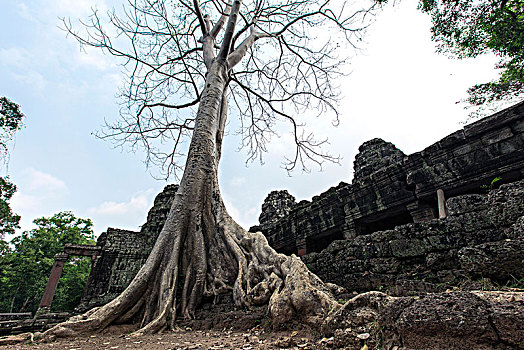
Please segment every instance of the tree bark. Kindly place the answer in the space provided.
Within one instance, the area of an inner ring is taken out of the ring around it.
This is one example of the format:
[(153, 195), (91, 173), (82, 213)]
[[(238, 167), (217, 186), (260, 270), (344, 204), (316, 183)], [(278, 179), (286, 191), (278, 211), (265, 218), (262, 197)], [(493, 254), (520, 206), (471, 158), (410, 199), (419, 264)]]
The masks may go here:
[(98, 331), (110, 324), (140, 319), (141, 328), (136, 334), (154, 332), (174, 328), (176, 317), (192, 318), (203, 297), (209, 297), (232, 292), (235, 303), (240, 306), (269, 304), (269, 310), (276, 325), (301, 316), (312, 324), (338, 306), (331, 293), (330, 287), (309, 271), (296, 255), (289, 257), (275, 252), (261, 233), (250, 233), (241, 228), (228, 214), (221, 197), (217, 175), (227, 110), (226, 94), (228, 79), (228, 69), (226, 61), (219, 58), (214, 60), (207, 73), (206, 84), (201, 98), (184, 174), (164, 226), (146, 262), (132, 282), (122, 294), (104, 306), (73, 318), (47, 331), (45, 336), (67, 336), (87, 331)]
[(12, 313), (13, 311), (15, 300), (16, 297), (19, 290), (20, 286), (17, 286), (17, 287), (14, 293), (13, 292), (13, 296), (11, 300), (9, 313)]

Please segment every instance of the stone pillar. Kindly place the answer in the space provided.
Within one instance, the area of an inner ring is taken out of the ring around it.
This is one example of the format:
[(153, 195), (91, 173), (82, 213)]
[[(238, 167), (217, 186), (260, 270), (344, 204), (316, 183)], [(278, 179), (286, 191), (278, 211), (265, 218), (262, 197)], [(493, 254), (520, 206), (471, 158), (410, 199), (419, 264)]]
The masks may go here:
[(68, 254), (56, 254), (55, 257), (55, 261), (51, 270), (50, 276), (40, 303), (39, 310), (37, 313), (41, 313), (40, 310), (45, 310), (50, 309), (53, 298), (55, 293), (56, 287), (60, 277), (64, 265), (69, 256)]
[(297, 249), (298, 251), (298, 255), (301, 257), (306, 254), (307, 254), (307, 244), (305, 239), (297, 239), (296, 242)]
[(343, 228), (343, 235), (344, 239), (352, 239), (356, 237), (358, 235), (355, 223), (353, 220), (347, 220), (346, 218), (346, 223)]
[(437, 191), (438, 207), (439, 214), (439, 218), (445, 218), (447, 217), (447, 213), (446, 202), (444, 192), (442, 189), (438, 189)]
[(435, 211), (433, 207), (426, 203), (422, 202), (418, 200), (418, 201), (412, 203), (406, 206), (413, 219), (414, 223), (428, 221), (436, 218)]

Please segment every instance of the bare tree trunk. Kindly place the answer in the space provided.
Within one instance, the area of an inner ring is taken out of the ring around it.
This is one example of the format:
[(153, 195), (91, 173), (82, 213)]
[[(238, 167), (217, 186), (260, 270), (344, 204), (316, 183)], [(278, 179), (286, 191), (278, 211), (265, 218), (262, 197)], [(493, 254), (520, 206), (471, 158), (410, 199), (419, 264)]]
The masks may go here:
[(17, 287), (14, 293), (13, 292), (13, 296), (11, 300), (10, 309), (9, 313), (12, 313), (13, 311), (15, 300), (17, 294), (19, 290), (20, 286), (17, 286)]
[(320, 279), (308, 271), (304, 264), (295, 256), (289, 257), (275, 252), (261, 233), (250, 233), (241, 228), (228, 214), (223, 203), (218, 184), (217, 171), (227, 111), (225, 94), (227, 90), (228, 74), (226, 63), (219, 59), (214, 61), (208, 71), (205, 88), (202, 94), (184, 174), (164, 226), (148, 259), (126, 290), (114, 300), (102, 307), (73, 318), (47, 331), (45, 335), (66, 336), (87, 331), (100, 330), (112, 323), (140, 319), (141, 327), (138, 333), (153, 332), (174, 328), (176, 317), (192, 318), (203, 297), (232, 292), (235, 303), (242, 306), (268, 304), (275, 323), (282, 323), (298, 317), (306, 316), (306, 321), (314, 322), (338, 306), (329, 289)]
[(20, 313), (24, 312), (27, 305), (31, 297), (29, 295), (25, 300), (20, 309), (19, 310)]

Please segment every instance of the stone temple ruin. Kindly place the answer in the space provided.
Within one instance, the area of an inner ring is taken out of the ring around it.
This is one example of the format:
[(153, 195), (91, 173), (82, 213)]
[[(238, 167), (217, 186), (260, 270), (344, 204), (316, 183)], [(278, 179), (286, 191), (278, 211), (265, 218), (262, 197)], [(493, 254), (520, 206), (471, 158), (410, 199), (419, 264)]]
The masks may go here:
[[(309, 268), (325, 281), (339, 284), (351, 291), (386, 290), (394, 296), (442, 290), (452, 286), (466, 288), (489, 288), (494, 285), (509, 284), (524, 279), (524, 101), (505, 110), (466, 126), (419, 152), (407, 155), (390, 143), (377, 138), (362, 144), (354, 162), (354, 177), (351, 184), (343, 182), (308, 201), (297, 202), (287, 191), (272, 191), (263, 203), (259, 226), (252, 227), (250, 231), (261, 231), (278, 252), (300, 255)], [(145, 261), (162, 227), (177, 189), (177, 185), (168, 185), (156, 198), (146, 222), (138, 232), (110, 228), (98, 238), (96, 247), (89, 248), (93, 263), (91, 273), (78, 312), (107, 303), (125, 289)], [(82, 252), (82, 247), (68, 247), (65, 253)], [(501, 188), (488, 190), (494, 178), (502, 178), (494, 184)]]
[[(354, 178), (351, 185), (343, 182), (309, 201), (296, 202), (287, 191), (275, 191), (269, 194), (263, 205), (259, 225), (250, 229), (262, 231), (272, 246), (279, 252), (303, 256), (310, 268), (322, 278), (359, 291), (388, 286), (401, 288), (395, 280), (402, 274), (401, 280), (425, 281), (412, 288), (424, 288), (427, 282), (439, 283), (460, 278), (452, 267), (471, 265), (471, 277), (493, 277), (494, 282), (501, 283), (510, 276), (524, 278), (524, 242), (513, 240), (523, 236), (510, 228), (524, 213), (524, 192), (522, 180), (524, 176), (524, 102), (464, 127), (418, 153), (406, 155), (392, 144), (379, 139), (366, 142), (360, 147), (354, 163)], [(145, 224), (139, 232), (110, 229), (98, 238), (99, 254), (94, 260), (92, 271), (80, 306), (82, 310), (108, 302), (121, 292), (129, 283), (147, 257), (162, 226), (177, 188), (170, 184), (157, 197)], [(500, 249), (509, 252), (516, 264), (504, 272), (494, 266), (489, 274), (482, 270), (490, 266), (482, 252), (491, 249), (495, 242), (501, 242)], [(446, 195), (449, 217), (439, 221), (437, 190)], [(496, 183), (511, 184), (489, 196), (481, 186), (490, 184), (496, 176), (502, 179)], [(467, 259), (484, 259), (484, 265), (467, 263)], [(496, 206), (500, 202), (514, 203), (505, 207)]]
[(423, 222), (439, 217), (437, 191), (441, 189), (447, 198), (470, 193), (483, 193), (481, 186), (489, 183), (498, 176), (506, 183), (522, 179), (524, 166), (524, 146), (523, 135), (524, 103), (469, 125), (421, 151), (407, 156), (392, 144), (379, 139), (374, 139), (361, 145), (354, 162), (354, 177), (351, 185), (343, 182), (308, 201), (294, 202), (294, 198), (285, 191), (276, 191), (269, 194), (263, 205), (259, 226), (252, 227), (251, 231), (262, 231), (276, 250), (285, 253), (302, 255), (312, 252), (319, 252), (336, 239), (349, 239), (409, 223)]
[(379, 139), (373, 139), (361, 145), (354, 162), (354, 178), (351, 184), (343, 182), (308, 201), (296, 202), (287, 191), (272, 191), (263, 204), (258, 226), (252, 227), (250, 231), (262, 231), (272, 246), (279, 252), (302, 256), (309, 268), (325, 281), (338, 284), (352, 291), (360, 292), (387, 288), (390, 294), (402, 295), (408, 293), (440, 291), (452, 285), (477, 289), (480, 284), (472, 282), (484, 278), (482, 288), (487, 288), (486, 283), (502, 285), (516, 283), (524, 277), (524, 243), (523, 239), (524, 209), (524, 102), (471, 124), (417, 153), (406, 155), (392, 144)]

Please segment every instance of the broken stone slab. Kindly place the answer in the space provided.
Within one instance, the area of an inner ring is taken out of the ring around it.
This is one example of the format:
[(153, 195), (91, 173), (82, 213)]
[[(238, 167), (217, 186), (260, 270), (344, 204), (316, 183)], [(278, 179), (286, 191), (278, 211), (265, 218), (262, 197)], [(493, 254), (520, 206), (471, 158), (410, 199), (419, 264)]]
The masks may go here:
[(25, 312), (27, 313), (0, 313), (0, 321), (17, 320), (21, 319), (30, 318), (32, 317), (32, 314), (29, 312)]

